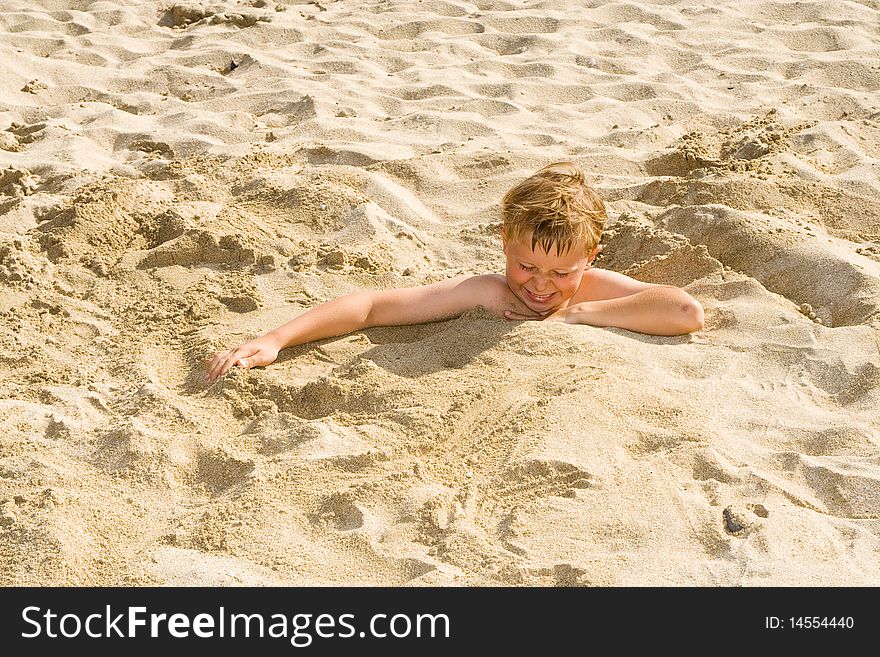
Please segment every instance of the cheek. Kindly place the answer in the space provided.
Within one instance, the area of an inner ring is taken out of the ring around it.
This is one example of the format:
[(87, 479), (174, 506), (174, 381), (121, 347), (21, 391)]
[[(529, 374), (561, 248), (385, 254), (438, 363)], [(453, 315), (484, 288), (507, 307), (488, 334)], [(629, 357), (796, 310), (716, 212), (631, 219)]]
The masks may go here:
[(564, 279), (557, 279), (556, 284), (557, 289), (565, 296), (573, 296), (578, 289), (580, 284), (580, 278), (572, 277), (567, 277)]
[(518, 267), (508, 267), (507, 272), (507, 276), (508, 280), (520, 285), (526, 282), (531, 278), (531, 274), (522, 270)]

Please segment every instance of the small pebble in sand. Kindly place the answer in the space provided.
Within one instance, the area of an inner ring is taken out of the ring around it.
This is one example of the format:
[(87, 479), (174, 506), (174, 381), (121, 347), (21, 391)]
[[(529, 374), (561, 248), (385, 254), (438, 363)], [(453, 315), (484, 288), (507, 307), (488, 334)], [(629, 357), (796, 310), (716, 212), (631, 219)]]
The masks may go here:
[(743, 525), (738, 522), (729, 506), (723, 510), (722, 513), (726, 528), (732, 533), (737, 533), (743, 529)]
[(35, 79), (28, 81), (28, 83), (20, 90), (27, 93), (37, 94), (40, 91), (48, 89), (48, 85), (47, 84)]

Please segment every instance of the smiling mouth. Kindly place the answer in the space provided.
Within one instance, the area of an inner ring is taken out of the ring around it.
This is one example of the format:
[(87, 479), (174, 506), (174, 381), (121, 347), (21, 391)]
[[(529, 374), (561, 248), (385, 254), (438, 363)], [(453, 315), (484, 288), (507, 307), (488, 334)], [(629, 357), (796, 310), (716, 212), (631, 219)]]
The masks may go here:
[(554, 296), (555, 292), (550, 294), (542, 295), (537, 295), (526, 289), (524, 289), (528, 297), (535, 302), (540, 303), (545, 303), (551, 299)]

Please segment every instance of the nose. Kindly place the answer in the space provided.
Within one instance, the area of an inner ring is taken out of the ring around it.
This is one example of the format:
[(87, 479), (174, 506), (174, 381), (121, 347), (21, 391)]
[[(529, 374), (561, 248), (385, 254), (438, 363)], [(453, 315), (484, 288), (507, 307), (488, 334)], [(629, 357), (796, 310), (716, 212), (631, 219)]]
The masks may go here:
[(549, 278), (544, 276), (538, 275), (534, 275), (533, 280), (532, 287), (537, 294), (542, 294), (549, 290), (551, 286)]

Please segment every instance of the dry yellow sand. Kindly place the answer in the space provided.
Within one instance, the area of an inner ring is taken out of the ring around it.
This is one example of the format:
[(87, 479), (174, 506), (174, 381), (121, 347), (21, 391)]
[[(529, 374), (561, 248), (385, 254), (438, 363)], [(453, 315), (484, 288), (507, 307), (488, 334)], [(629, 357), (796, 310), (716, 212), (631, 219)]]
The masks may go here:
[[(880, 585), (880, 182), (880, 4), (875, 2), (744, 0), (718, 2), (416, 1), (225, 2), (5, 0), (0, 19), (0, 584), (685, 585)], [(271, 368), (234, 372), (210, 387), (203, 380), (203, 360), (335, 296), (357, 290), (416, 285), (457, 274), (501, 271), (497, 207), (503, 191), (539, 167), (566, 158), (582, 164), (610, 207), (602, 266), (647, 281), (680, 285), (704, 305), (707, 325), (696, 334), (672, 338), (557, 323), (505, 323), (478, 309), (454, 321), (364, 332), (289, 349)]]

